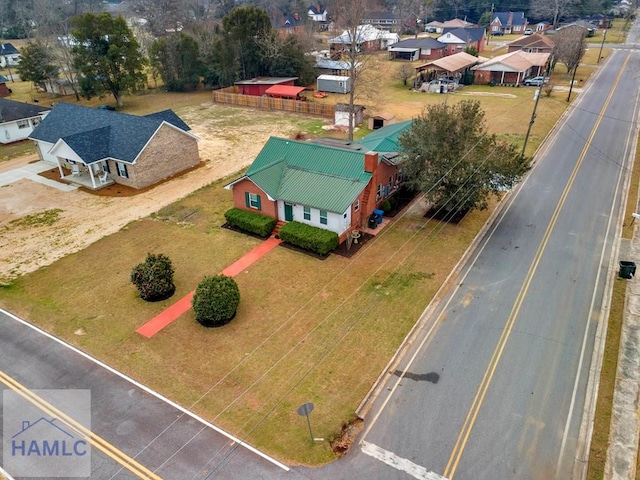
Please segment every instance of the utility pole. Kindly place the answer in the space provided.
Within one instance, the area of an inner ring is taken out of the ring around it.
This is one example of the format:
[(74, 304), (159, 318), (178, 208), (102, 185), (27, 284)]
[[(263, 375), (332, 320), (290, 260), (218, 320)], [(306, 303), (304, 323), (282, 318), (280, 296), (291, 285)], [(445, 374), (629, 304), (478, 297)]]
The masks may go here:
[(536, 116), (536, 112), (540, 96), (542, 92), (542, 88), (544, 84), (545, 75), (541, 84), (535, 92), (535, 101), (533, 110), (531, 116), (526, 135), (524, 139), (522, 151), (521, 158), (524, 158), (526, 148), (532, 127), (535, 121)]
[(489, 33), (487, 43), (491, 37), (492, 30), (491, 27), (491, 23), (493, 22), (494, 8), (494, 3), (492, 3), (491, 6), (490, 22), (488, 28)]
[(605, 28), (603, 30), (603, 36), (599, 52), (597, 62), (599, 64), (602, 57), (603, 46), (606, 38), (607, 28), (606, 30), (607, 24), (607, 20), (605, 15), (604, 20), (604, 24)]
[(566, 101), (569, 102), (570, 102), (571, 95), (573, 86), (575, 81), (576, 72), (578, 67), (578, 65), (576, 65), (574, 69), (571, 82), (569, 91), (568, 96)]

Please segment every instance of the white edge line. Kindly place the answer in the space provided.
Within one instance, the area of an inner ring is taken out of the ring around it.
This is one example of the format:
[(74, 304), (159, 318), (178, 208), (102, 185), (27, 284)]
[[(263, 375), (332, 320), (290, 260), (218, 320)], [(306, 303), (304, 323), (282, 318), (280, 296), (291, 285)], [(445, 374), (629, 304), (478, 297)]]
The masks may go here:
[(9, 473), (0, 466), (0, 475), (3, 475), (8, 480), (15, 480)]
[(128, 376), (104, 363), (92, 356), (75, 347), (32, 324), (1, 308), (1, 312), (12, 318), (16, 321), (30, 328), (44, 336), (54, 341), (107, 370), (178, 410), (210, 428), (259, 456), (286, 471), (290, 471), (289, 467), (280, 462), (218, 427), (192, 412), (165, 397), (159, 393), (140, 383)]

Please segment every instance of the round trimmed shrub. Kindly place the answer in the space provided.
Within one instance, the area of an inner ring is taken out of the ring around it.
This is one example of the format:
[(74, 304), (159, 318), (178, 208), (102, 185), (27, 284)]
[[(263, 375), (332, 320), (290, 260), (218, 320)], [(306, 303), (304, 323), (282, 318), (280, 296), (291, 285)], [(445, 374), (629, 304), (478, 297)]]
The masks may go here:
[(195, 291), (192, 301), (192, 306), (196, 316), (196, 320), (205, 327), (214, 327), (223, 326), (234, 318), (240, 299), (240, 293), (236, 282), (230, 277), (223, 275), (217, 275), (215, 276), (206, 276), (198, 285)]
[(131, 281), (137, 288), (142, 299), (146, 301), (158, 301), (166, 299), (172, 296), (176, 290), (173, 281), (174, 270), (170, 259), (166, 256), (162, 254), (155, 254), (149, 253), (144, 262), (134, 267), (131, 273)]

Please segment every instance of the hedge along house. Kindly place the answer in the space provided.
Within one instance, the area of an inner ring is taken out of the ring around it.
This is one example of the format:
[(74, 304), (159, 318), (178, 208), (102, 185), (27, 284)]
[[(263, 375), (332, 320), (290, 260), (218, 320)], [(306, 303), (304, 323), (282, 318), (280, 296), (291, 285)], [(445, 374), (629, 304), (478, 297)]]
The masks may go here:
[(344, 144), (340, 147), (311, 142), (303, 142), (273, 137), (269, 139), (244, 176), (224, 186), (233, 192), (234, 207), (263, 214), (284, 222), (295, 221), (336, 232), (342, 243), (352, 231), (366, 226), (369, 217), (380, 204), (399, 190), (403, 179), (401, 168), (404, 158), (399, 152), (398, 136), (411, 125), (409, 121), (392, 125), (375, 131), (356, 144)]
[(58, 103), (28, 138), (36, 141), (41, 160), (57, 165), (62, 179), (94, 190), (115, 183), (138, 189), (145, 188), (199, 164), (198, 138), (189, 132), (190, 128), (171, 109), (143, 116), (138, 116), (64, 103)]

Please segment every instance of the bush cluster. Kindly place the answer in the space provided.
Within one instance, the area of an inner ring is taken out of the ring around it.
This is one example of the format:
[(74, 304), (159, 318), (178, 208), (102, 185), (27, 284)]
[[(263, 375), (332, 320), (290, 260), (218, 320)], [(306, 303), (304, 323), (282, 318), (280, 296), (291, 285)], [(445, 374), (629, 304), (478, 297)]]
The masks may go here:
[(240, 299), (240, 293), (236, 282), (230, 277), (223, 275), (218, 275), (214, 276), (206, 276), (198, 285), (195, 291), (192, 301), (192, 305), (197, 321), (205, 327), (215, 327), (227, 324), (235, 315)]
[(225, 219), (229, 225), (237, 228), (249, 233), (252, 233), (264, 238), (268, 237), (273, 230), (276, 224), (276, 219), (265, 215), (237, 208), (232, 208), (225, 213)]
[(170, 259), (166, 255), (148, 253), (146, 260), (133, 268), (130, 277), (132, 282), (137, 288), (142, 299), (146, 301), (156, 301), (163, 300), (172, 296), (175, 291), (175, 286), (173, 282), (173, 278), (174, 270)]
[(279, 235), (282, 240), (286, 242), (304, 249), (312, 251), (321, 255), (326, 255), (331, 251), (338, 247), (339, 242), (337, 233), (298, 222), (292, 221), (282, 226), (279, 231)]

